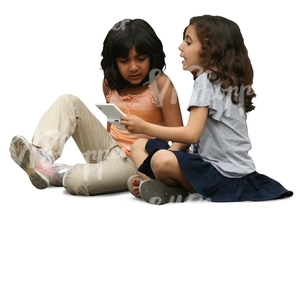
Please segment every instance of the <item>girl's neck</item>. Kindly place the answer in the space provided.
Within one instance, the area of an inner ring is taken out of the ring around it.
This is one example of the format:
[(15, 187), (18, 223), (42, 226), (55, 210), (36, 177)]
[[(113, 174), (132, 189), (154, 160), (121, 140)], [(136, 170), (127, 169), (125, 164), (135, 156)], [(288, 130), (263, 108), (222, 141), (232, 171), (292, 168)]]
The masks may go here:
[(120, 96), (125, 96), (129, 94), (133, 95), (137, 95), (142, 93), (148, 88), (148, 84), (144, 84), (146, 85), (138, 85), (130, 86), (130, 87), (119, 90), (118, 92)]

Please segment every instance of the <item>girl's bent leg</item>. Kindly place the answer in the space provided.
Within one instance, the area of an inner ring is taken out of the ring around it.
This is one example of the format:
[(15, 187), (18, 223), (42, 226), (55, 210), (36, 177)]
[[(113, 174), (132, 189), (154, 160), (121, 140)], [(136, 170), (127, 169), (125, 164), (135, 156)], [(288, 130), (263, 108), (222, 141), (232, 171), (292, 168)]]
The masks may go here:
[[(133, 143), (130, 150), (131, 155), (130, 156), (132, 160), (136, 167), (137, 168), (139, 167), (148, 156), (149, 155), (145, 148), (148, 139), (142, 138), (140, 138)], [(139, 187), (142, 180), (148, 179), (150, 178), (143, 173), (139, 172), (137, 173), (140, 175), (134, 175), (128, 179), (127, 184), (127, 186), (132, 195), (133, 195), (138, 198), (142, 198), (139, 192)]]
[(84, 155), (86, 161), (92, 163), (98, 163), (103, 159), (108, 151), (117, 144), (111, 135), (107, 131), (101, 123), (84, 104), (80, 99), (73, 95), (66, 94), (59, 97), (49, 108), (40, 119), (32, 141), (35, 146), (43, 148), (43, 150), (51, 156), (54, 161), (60, 157), (64, 146), (67, 140), (72, 136), (82, 154)]
[(129, 177), (137, 173), (136, 168), (134, 164), (119, 147), (116, 147), (110, 151), (102, 162), (95, 164), (77, 164), (74, 169), (68, 170), (64, 176), (63, 183), (64, 186), (69, 193), (75, 195), (83, 195), (87, 196), (92, 195), (96, 195), (108, 193), (124, 191), (128, 190), (127, 185), (127, 181)]
[[(137, 168), (140, 166), (147, 157), (149, 155), (147, 151), (145, 150), (145, 146), (148, 140), (144, 138), (140, 138), (132, 144), (130, 151), (130, 156), (136, 167)], [(149, 177), (142, 173), (139, 173), (140, 177), (143, 179), (149, 179)]]
[(168, 150), (158, 150), (153, 156), (151, 160), (151, 167), (156, 179), (161, 180), (169, 186), (176, 186), (179, 184), (183, 186), (187, 190), (190, 192), (194, 192), (194, 190), (190, 184), (185, 177), (181, 169), (177, 159), (173, 152)]

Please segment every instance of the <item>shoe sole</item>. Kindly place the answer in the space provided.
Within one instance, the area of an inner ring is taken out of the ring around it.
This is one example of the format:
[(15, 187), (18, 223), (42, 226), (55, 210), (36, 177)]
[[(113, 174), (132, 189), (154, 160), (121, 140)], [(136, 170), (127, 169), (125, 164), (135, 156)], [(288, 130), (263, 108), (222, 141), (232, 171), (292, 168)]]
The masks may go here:
[(186, 201), (189, 194), (187, 190), (186, 190), (181, 186), (172, 187), (168, 186), (162, 181), (150, 179), (151, 180), (146, 180), (141, 182), (139, 189), (141, 195), (144, 200), (150, 204), (161, 205), (171, 202), (181, 203)]
[(15, 136), (12, 140), (10, 146), (11, 157), (15, 162), (18, 165), (27, 173), (31, 182), (36, 188), (40, 189), (44, 189), (48, 187), (50, 183), (50, 179), (45, 175), (41, 173), (36, 169), (34, 167), (32, 161), (33, 159), (32, 146), (24, 137), (20, 136)]

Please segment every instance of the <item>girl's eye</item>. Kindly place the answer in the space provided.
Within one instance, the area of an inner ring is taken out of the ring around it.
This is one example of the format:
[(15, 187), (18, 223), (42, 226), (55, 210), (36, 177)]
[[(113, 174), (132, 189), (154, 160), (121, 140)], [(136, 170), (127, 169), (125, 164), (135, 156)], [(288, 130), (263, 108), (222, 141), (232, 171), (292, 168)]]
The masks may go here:
[(128, 59), (127, 57), (117, 57), (116, 60), (117, 61), (120, 63), (125, 63), (129, 60)]
[(138, 59), (139, 61), (143, 61), (147, 58), (144, 56), (139, 56)]

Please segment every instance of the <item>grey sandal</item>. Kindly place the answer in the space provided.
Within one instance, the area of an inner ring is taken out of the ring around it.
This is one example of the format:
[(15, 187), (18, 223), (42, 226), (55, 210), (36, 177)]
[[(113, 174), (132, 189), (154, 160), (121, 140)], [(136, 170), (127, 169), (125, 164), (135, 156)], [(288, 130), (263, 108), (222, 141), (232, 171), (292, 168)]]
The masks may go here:
[(162, 205), (171, 202), (180, 203), (186, 201), (189, 194), (189, 192), (181, 186), (168, 186), (163, 182), (158, 180), (152, 179), (148, 179), (150, 180), (145, 180), (140, 183), (139, 190), (142, 197), (147, 203), (158, 205)]

